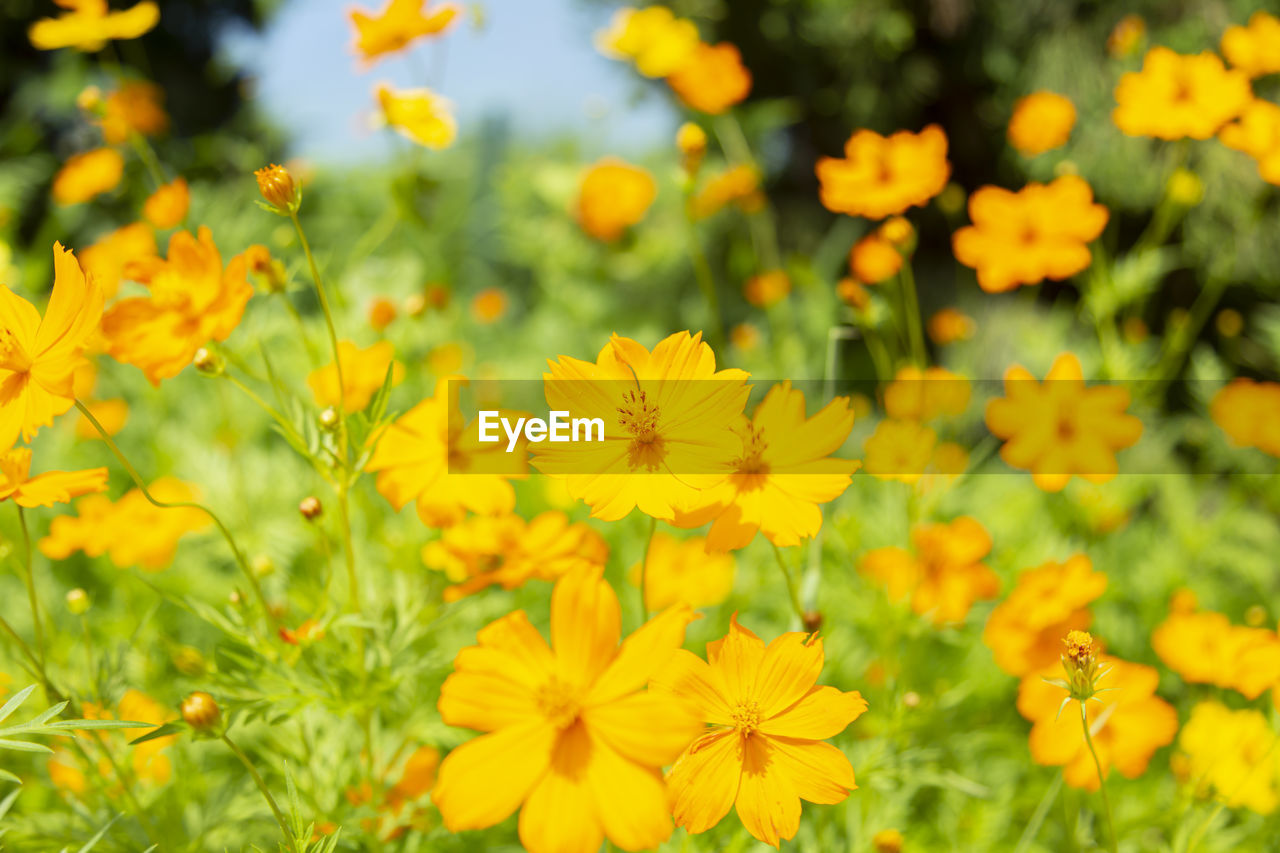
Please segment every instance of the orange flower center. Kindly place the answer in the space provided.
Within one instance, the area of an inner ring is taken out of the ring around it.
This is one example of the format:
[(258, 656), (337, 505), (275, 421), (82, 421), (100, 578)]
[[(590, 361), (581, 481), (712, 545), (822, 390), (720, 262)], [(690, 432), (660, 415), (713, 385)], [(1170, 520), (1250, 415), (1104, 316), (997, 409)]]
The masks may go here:
[(732, 711), (731, 716), (735, 729), (744, 736), (748, 736), (758, 729), (761, 719), (759, 704), (754, 700), (741, 700)]
[(25, 373), (29, 371), (33, 363), (31, 356), (24, 349), (10, 329), (0, 329), (0, 368), (10, 370), (16, 373)]
[(643, 468), (652, 471), (657, 469), (665, 457), (664, 441), (658, 432), (660, 413), (656, 404), (648, 400), (644, 390), (626, 392), (623, 397), (623, 405), (617, 407), (619, 425), (633, 436), (628, 451), (628, 464), (633, 469)]
[(557, 678), (553, 678), (538, 689), (535, 696), (539, 710), (553, 725), (563, 730), (575, 723), (581, 712), (581, 707), (574, 689)]
[(762, 459), (767, 446), (762, 429), (758, 431), (749, 423), (746, 427), (744, 454), (734, 461), (735, 474), (742, 475), (743, 482), (738, 483), (739, 488), (758, 488), (763, 486), (764, 478), (769, 472), (769, 465)]

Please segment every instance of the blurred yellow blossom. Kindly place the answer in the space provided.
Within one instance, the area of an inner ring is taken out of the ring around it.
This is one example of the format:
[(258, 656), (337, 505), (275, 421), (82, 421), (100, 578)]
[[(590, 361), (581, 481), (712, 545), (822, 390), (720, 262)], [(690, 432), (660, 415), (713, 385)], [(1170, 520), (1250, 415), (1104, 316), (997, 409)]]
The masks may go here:
[(878, 423), (874, 432), (865, 442), (864, 451), (865, 472), (880, 479), (912, 484), (919, 480), (929, 466), (936, 441), (936, 433), (932, 429), (913, 420), (904, 421), (885, 419)]
[(186, 217), (190, 201), (189, 187), (185, 178), (180, 177), (158, 188), (144, 203), (143, 212), (145, 218), (156, 228), (162, 230), (172, 228), (182, 223)]
[(722, 603), (732, 592), (737, 562), (731, 553), (709, 551), (707, 539), (700, 537), (678, 539), (658, 530), (649, 541), (645, 571), (641, 573), (641, 563), (637, 562), (629, 569), (628, 580), (632, 585), (639, 586), (643, 576), (645, 587), (645, 605), (648, 611), (657, 611), (676, 604), (683, 604), (695, 609), (710, 607)]
[(83, 203), (118, 186), (123, 176), (124, 160), (121, 154), (112, 148), (99, 148), (70, 157), (54, 177), (51, 190), (54, 201), (61, 206)]
[(930, 338), (936, 345), (945, 345), (972, 338), (976, 331), (976, 324), (973, 319), (957, 309), (952, 307), (947, 307), (939, 310), (930, 317), (927, 324), (927, 331)]
[(751, 90), (752, 76), (742, 62), (740, 50), (729, 42), (714, 45), (698, 44), (692, 52), (667, 78), (667, 82), (684, 105), (694, 110), (711, 115), (722, 114), (747, 97)]
[(136, 222), (118, 228), (108, 233), (89, 246), (80, 251), (78, 255), (81, 266), (86, 273), (92, 275), (107, 300), (114, 297), (118, 291), (122, 279), (127, 278), (128, 269), (133, 262), (155, 257), (158, 249), (153, 229), (146, 222)]
[(1109, 35), (1107, 42), (1107, 49), (1111, 56), (1118, 58), (1127, 57), (1137, 53), (1146, 34), (1146, 22), (1142, 17), (1136, 14), (1128, 14), (1119, 20)]
[(707, 149), (708, 139), (706, 132), (698, 124), (691, 122), (684, 122), (678, 130), (676, 137), (676, 145), (682, 156), (682, 166), (686, 173), (691, 176), (697, 173)]
[(1235, 379), (1215, 394), (1210, 405), (1210, 416), (1236, 446), (1257, 448), (1270, 455), (1280, 457), (1280, 383), (1260, 382), (1241, 377)]
[(1280, 684), (1280, 638), (1276, 631), (1264, 628), (1233, 625), (1224, 614), (1185, 608), (1174, 611), (1151, 633), (1152, 648), (1165, 664), (1189, 683), (1205, 683), (1237, 691), (1250, 700), (1255, 699), (1268, 689)]
[(1123, 74), (1115, 91), (1116, 106), (1112, 118), (1121, 131), (1130, 136), (1150, 136), (1170, 140), (1184, 138), (1209, 139), (1226, 123), (1241, 113), (1253, 98), (1247, 75), (1240, 71), (1226, 69), (1218, 56), (1208, 51), (1195, 55), (1182, 55), (1164, 47), (1154, 47), (1146, 53), (1142, 71)]
[(125, 10), (113, 12), (109, 10), (108, 0), (53, 0), (57, 5), (67, 10), (56, 18), (42, 18), (30, 26), (29, 37), (32, 46), (42, 50), (51, 50), (68, 47), (87, 52), (95, 52), (102, 49), (108, 41), (134, 39), (150, 31), (158, 23), (160, 14), (158, 4), (149, 0), (144, 0)]
[(450, 102), (425, 88), (396, 90), (385, 84), (380, 84), (375, 91), (383, 122), (402, 136), (420, 145), (438, 150), (448, 147), (455, 140), (457, 128)]
[(851, 249), (849, 257), (849, 266), (852, 273), (860, 283), (869, 285), (878, 284), (898, 274), (903, 264), (903, 256), (896, 246), (877, 231), (862, 238)]
[(963, 414), (968, 405), (971, 393), (970, 381), (966, 378), (940, 367), (929, 367), (922, 371), (913, 365), (900, 368), (884, 394), (885, 411), (890, 419), (901, 420), (929, 421), (942, 416), (957, 416)]
[(673, 73), (687, 62), (700, 45), (698, 30), (692, 21), (676, 17), (668, 7), (658, 5), (641, 8), (623, 8), (616, 11), (609, 27), (596, 35), (596, 45), (601, 52), (610, 57), (632, 61), (640, 73), (648, 77), (661, 78)]
[(1268, 101), (1254, 100), (1244, 110), (1241, 116), (1234, 122), (1223, 127), (1219, 134), (1220, 141), (1228, 147), (1245, 153), (1254, 158), (1257, 163), (1259, 173), (1263, 180), (1280, 186), (1280, 105)]
[(626, 229), (639, 223), (644, 217), (657, 195), (657, 185), (648, 171), (612, 157), (602, 159), (586, 171), (581, 182), (576, 203), (576, 219), (587, 234), (601, 241), (612, 242), (622, 237)]
[(1280, 72), (1280, 20), (1272, 14), (1260, 10), (1254, 12), (1250, 18), (1247, 26), (1232, 26), (1224, 32), (1220, 45), (1222, 54), (1228, 63), (1252, 77), (1257, 77)]
[(1187, 760), (1186, 777), (1191, 781), (1198, 796), (1217, 799), (1229, 808), (1245, 807), (1264, 816), (1273, 813), (1280, 802), (1280, 750), (1276, 746), (1277, 736), (1263, 714), (1255, 709), (1233, 710), (1218, 702), (1210, 700), (1195, 705), (1178, 738), (1178, 753)]
[(156, 84), (146, 81), (126, 81), (101, 101), (101, 115), (97, 122), (102, 131), (104, 140), (109, 144), (116, 145), (126, 142), (133, 132), (143, 136), (152, 136), (163, 132), (169, 127), (169, 118), (163, 107), (163, 90)]
[(366, 315), (369, 324), (376, 332), (382, 332), (395, 320), (398, 314), (398, 310), (394, 301), (386, 297), (377, 297), (369, 305)]
[(484, 325), (495, 323), (503, 317), (508, 309), (509, 301), (505, 292), (499, 288), (491, 287), (478, 292), (471, 301), (470, 312), (476, 322)]
[(1007, 130), (1008, 141), (1021, 153), (1028, 156), (1038, 155), (1066, 144), (1076, 121), (1077, 111), (1071, 100), (1059, 94), (1046, 91), (1038, 91), (1022, 98), (1016, 103)]
[(348, 13), (356, 35), (353, 49), (366, 65), (371, 64), (386, 55), (402, 50), (420, 38), (442, 33), (453, 23), (460, 11), (459, 7), (452, 3), (442, 3), (431, 7), (430, 0), (390, 0), (379, 14), (362, 8), (351, 8)]
[(730, 342), (732, 346), (743, 352), (751, 352), (759, 347), (762, 337), (760, 330), (755, 325), (748, 323), (742, 323), (734, 326), (730, 331)]
[(875, 853), (901, 853), (904, 845), (904, 836), (899, 830), (890, 828), (877, 831), (872, 838), (872, 847)]
[(763, 204), (763, 196), (759, 188), (759, 173), (754, 166), (742, 164), (730, 167), (708, 179), (703, 186), (690, 200), (690, 213), (696, 219), (708, 218), (730, 204), (736, 204), (746, 213), (756, 212)]
[[(365, 349), (359, 349), (351, 340), (338, 341), (337, 365), (332, 362), (310, 373), (305, 380), (320, 408), (338, 405), (340, 395), (344, 411), (349, 414), (363, 410), (386, 380), (389, 368), (391, 372), (391, 385), (397, 385), (403, 379), (404, 367), (394, 359), (394, 348), (389, 341), (380, 341)], [(342, 388), (340, 393), (338, 363), (341, 367)]]
[(947, 160), (947, 137), (938, 125), (930, 125), (917, 134), (902, 130), (886, 137), (869, 130), (858, 130), (846, 141), (843, 159), (824, 157), (817, 162), (816, 173), (821, 185), (820, 194), (822, 204), (833, 212), (875, 219), (901, 213), (913, 206), (922, 206), (943, 190), (950, 175), (950, 165)]
[(785, 270), (776, 269), (766, 271), (751, 277), (743, 284), (743, 296), (748, 303), (758, 307), (767, 308), (785, 299), (791, 290), (791, 279)]
[(69, 503), (73, 498), (94, 492), (106, 491), (109, 471), (104, 467), (70, 472), (52, 471), (32, 476), (30, 472), (32, 453), (30, 447), (16, 447), (0, 454), (0, 502), (12, 500), (20, 507), (50, 507), (57, 503)]

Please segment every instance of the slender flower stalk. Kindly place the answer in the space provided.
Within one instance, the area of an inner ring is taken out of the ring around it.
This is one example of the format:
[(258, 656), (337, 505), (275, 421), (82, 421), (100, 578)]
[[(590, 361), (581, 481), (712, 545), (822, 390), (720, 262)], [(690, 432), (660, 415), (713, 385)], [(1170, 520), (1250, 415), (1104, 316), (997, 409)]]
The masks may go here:
[(904, 308), (904, 317), (913, 361), (923, 368), (927, 363), (927, 356), (924, 341), (918, 295), (910, 260), (904, 260), (899, 276), (902, 289)]
[(806, 622), (806, 613), (800, 599), (799, 592), (791, 571), (787, 565), (779, 547), (771, 543), (777, 562), (785, 580), (791, 604), (796, 616), (802, 625)]
[(225, 731), (220, 734), (220, 738), (239, 759), (259, 789), (271, 810), (287, 843), (289, 850), (297, 852), (295, 840), (283, 813), (280, 809), (269, 789), (249, 758), (232, 740)]
[(1099, 788), (1103, 803), (1108, 832), (1109, 848), (1113, 853), (1117, 853), (1118, 848), (1105, 777), (1093, 742), (1084, 702), (1079, 702), (1080, 713), (1085, 741), (1096, 768), (1099, 781)]
[[(46, 656), (38, 597), (35, 587), (32, 553), (32, 546), (24, 507), (18, 506), (18, 517), (23, 536), (23, 557), (24, 579), (28, 595), (29, 606), (32, 614), (35, 649), (41, 674), (45, 674)], [(51, 700), (51, 692), (45, 675), (44, 684), (47, 699)]]

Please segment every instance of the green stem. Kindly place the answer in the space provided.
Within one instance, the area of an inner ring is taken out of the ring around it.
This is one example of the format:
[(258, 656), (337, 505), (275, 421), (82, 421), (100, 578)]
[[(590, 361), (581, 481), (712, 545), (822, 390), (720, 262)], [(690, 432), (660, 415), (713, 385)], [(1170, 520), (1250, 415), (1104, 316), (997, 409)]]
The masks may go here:
[(232, 741), (224, 731), (221, 736), (222, 740), (241, 761), (259, 789), (270, 808), (291, 851), (297, 851), (295, 840), (284, 816), (269, 789), (247, 755)]
[(688, 232), (690, 253), (692, 258), (695, 276), (706, 303), (713, 350), (722, 353), (725, 342), (723, 323), (717, 297), (716, 286), (712, 270), (702, 247), (696, 224), (686, 204), (686, 221)]
[(129, 141), (152, 179), (157, 189), (168, 182), (154, 150), (148, 142), (138, 132), (129, 132)]
[[(24, 569), (24, 576), (33, 623), (33, 630), (35, 646), (40, 672), (44, 675), (46, 664), (46, 653), (43, 635), (43, 630), (34, 578), (32, 546), (24, 508), (18, 505), (18, 516), (23, 537), (24, 551), (23, 563)], [(51, 699), (51, 692), (46, 675), (44, 682), (46, 699)]]
[(645, 544), (640, 571), (640, 586), (643, 621), (647, 623), (649, 616), (647, 581), (649, 555), (656, 529), (656, 518), (651, 516), (648, 533)]
[(798, 591), (791, 572), (786, 563), (780, 550), (777, 545), (771, 543), (777, 562), (785, 580), (792, 607), (801, 624), (805, 622), (805, 612), (800, 600)]
[(162, 502), (152, 496), (142, 478), (108, 433), (85, 405), (78, 398), (74, 404), (97, 431), (148, 502), (159, 508), (191, 508), (201, 510), (214, 522), (233, 553), (234, 559), (249, 583), (267, 620), (272, 620), (272, 613), (256, 576), (250, 567), (230, 531), (218, 515), (206, 506), (196, 502)]
[(348, 488), (344, 484), (338, 488), (338, 504), (342, 535), (342, 541), (349, 588), (349, 605), (353, 613), (362, 613), (359, 583), (355, 562), (349, 509)]
[(1110, 843), (1109, 848), (1113, 853), (1117, 853), (1118, 846), (1106, 784), (1101, 764), (1095, 749), (1088, 721), (1084, 702), (1079, 702), (1082, 725), (1085, 741), (1094, 763), (1098, 775), (1100, 792), (1103, 803)]
[(1059, 772), (1054, 774), (1054, 780), (1045, 793), (1020, 837), (1016, 847), (1014, 853), (1022, 853), (1035, 838), (1047, 816), (1049, 809), (1061, 790), (1063, 783), (1063, 774)]
[[(340, 391), (340, 404), (336, 407), (341, 423), (345, 426), (345, 384), (343, 368), (340, 361), (337, 332), (327, 294), (310, 246), (295, 209), (290, 215), (308, 263), (311, 274), (315, 285), (319, 303), (323, 313), (330, 342)], [(342, 431), (344, 457), (342, 461), (345, 467), (346, 434), (345, 427)]]
[(22, 653), (27, 659), (30, 665), (32, 672), (38, 675), (41, 671), (40, 663), (34, 653), (26, 642), (16, 631), (7, 620), (0, 616), (0, 629), (2, 629), (11, 637)]
[(904, 307), (904, 321), (906, 325), (913, 358), (917, 365), (923, 368), (927, 363), (927, 356), (924, 341), (920, 309), (915, 281), (910, 261), (905, 258), (899, 276), (902, 288)]
[(1226, 289), (1227, 281), (1225, 277), (1216, 275), (1207, 281), (1191, 308), (1185, 324), (1172, 334), (1156, 368), (1156, 379), (1154, 393), (1162, 392), (1176, 377), (1192, 347)]

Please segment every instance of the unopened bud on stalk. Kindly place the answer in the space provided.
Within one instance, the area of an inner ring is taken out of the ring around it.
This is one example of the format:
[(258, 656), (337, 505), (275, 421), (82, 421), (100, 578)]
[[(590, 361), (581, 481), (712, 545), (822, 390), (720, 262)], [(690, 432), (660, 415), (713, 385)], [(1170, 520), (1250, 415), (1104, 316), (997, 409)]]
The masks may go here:
[(82, 90), (77, 97), (76, 102), (78, 107), (86, 112), (93, 113), (99, 112), (103, 104), (102, 93), (99, 87), (91, 85)]
[(1099, 665), (1098, 650), (1095, 641), (1088, 632), (1073, 630), (1063, 639), (1064, 649), (1061, 659), (1067, 677), (1065, 686), (1071, 698), (1083, 703), (1099, 692), (1098, 682), (1107, 669)]
[(217, 353), (201, 346), (195, 353), (192, 363), (196, 370), (203, 375), (214, 377), (222, 375), (225, 369), (224, 361)]
[(184, 721), (198, 732), (209, 732), (217, 726), (221, 719), (220, 709), (211, 695), (202, 691), (195, 691), (182, 701), (180, 710)]
[(691, 178), (698, 172), (707, 149), (708, 138), (705, 131), (698, 125), (692, 122), (685, 122), (679, 129), (676, 136), (676, 144), (683, 157), (682, 164), (687, 175)]
[(75, 615), (79, 616), (87, 612), (90, 607), (90, 603), (89, 598), (85, 590), (81, 588), (76, 588), (67, 592), (66, 597), (67, 608)]
[(270, 210), (284, 216), (288, 216), (297, 211), (301, 201), (301, 195), (290, 172), (282, 166), (272, 164), (254, 172), (261, 195), (265, 200)]
[(323, 508), (319, 499), (314, 496), (309, 496), (300, 501), (298, 509), (302, 516), (308, 521), (312, 521), (320, 517), (323, 513)]
[(823, 614), (815, 610), (809, 610), (804, 613), (803, 620), (803, 626), (806, 631), (812, 633), (819, 631), (823, 623)]
[(320, 413), (319, 422), (322, 428), (329, 431), (337, 429), (340, 423), (340, 415), (335, 407), (329, 406)]
[(251, 562), (250, 567), (256, 577), (261, 578), (268, 576), (275, 572), (275, 565), (273, 560), (268, 555), (260, 554), (254, 557)]
[(184, 645), (175, 650), (172, 657), (173, 663), (176, 669), (185, 675), (193, 677), (202, 677), (208, 670), (208, 665), (203, 655), (193, 647)]

